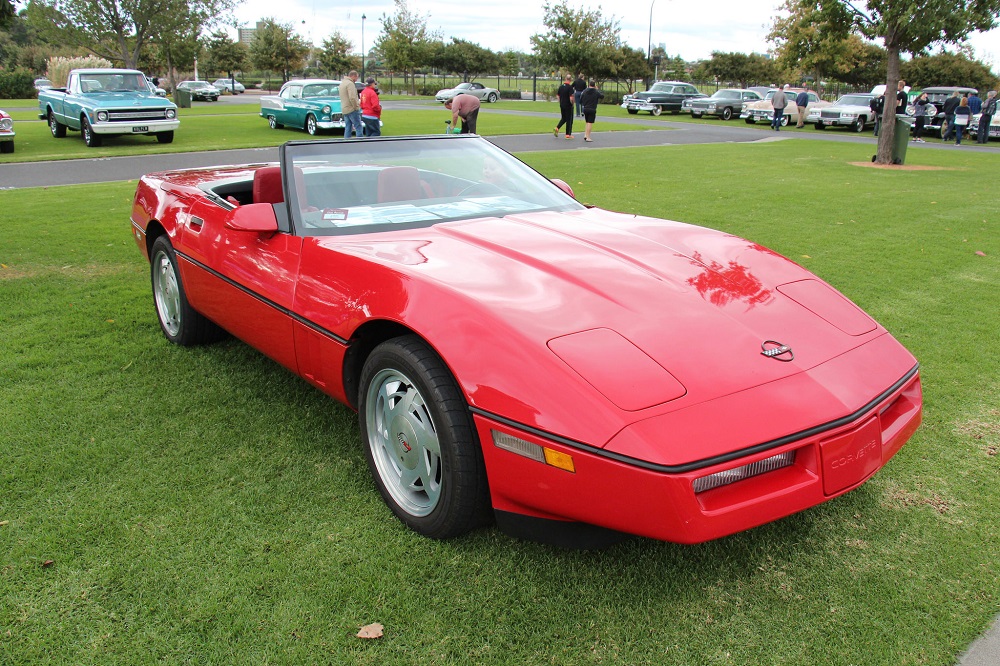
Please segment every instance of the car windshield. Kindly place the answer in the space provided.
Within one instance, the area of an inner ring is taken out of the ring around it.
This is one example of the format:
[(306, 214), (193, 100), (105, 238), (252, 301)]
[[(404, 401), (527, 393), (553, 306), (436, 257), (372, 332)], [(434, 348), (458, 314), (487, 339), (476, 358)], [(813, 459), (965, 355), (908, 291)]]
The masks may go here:
[(314, 97), (339, 96), (339, 84), (327, 83), (325, 84), (311, 84), (303, 87), (302, 97), (307, 98)]
[(871, 96), (861, 95), (847, 95), (840, 98), (836, 103), (837, 106), (869, 106)]
[(109, 73), (87, 72), (81, 75), (81, 81), (84, 92), (149, 92), (148, 85), (143, 74), (139, 73)]
[(711, 97), (717, 99), (741, 99), (741, 90), (723, 89), (713, 94)]
[(580, 210), (585, 208), (554, 184), (526, 165), (481, 137), (440, 135), (431, 137), (348, 141), (291, 142), (282, 147), (283, 174), (295, 173), (295, 185), (289, 189), (296, 231), (305, 236), (338, 235), (377, 232), (400, 228), (427, 226), (445, 221), (535, 212)]

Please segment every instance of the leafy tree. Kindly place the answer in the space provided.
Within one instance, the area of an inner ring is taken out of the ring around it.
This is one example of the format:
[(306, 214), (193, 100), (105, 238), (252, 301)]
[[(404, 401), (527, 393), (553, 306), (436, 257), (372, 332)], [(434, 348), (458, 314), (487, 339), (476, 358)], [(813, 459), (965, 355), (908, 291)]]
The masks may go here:
[(498, 69), (499, 73), (505, 76), (516, 76), (521, 71), (520, 64), (519, 54), (511, 50), (497, 54), (498, 62)]
[(777, 72), (772, 61), (759, 54), (753, 54), (749, 55), (735, 52), (726, 53), (715, 51), (709, 61), (705, 63), (703, 71), (711, 77), (719, 81), (737, 83), (742, 89), (756, 83), (768, 83), (776, 81)]
[(615, 70), (616, 59), (620, 56), (620, 23), (614, 19), (604, 19), (599, 8), (595, 10), (571, 9), (563, 0), (558, 4), (545, 3), (543, 23), (548, 29), (547, 33), (534, 35), (530, 38), (535, 51), (543, 64), (577, 74), (589, 74), (593, 76)]
[(7, 28), (16, 16), (16, 12), (12, 0), (0, 0), (0, 28)]
[(914, 87), (924, 87), (938, 85), (953, 85), (974, 87), (981, 91), (996, 89), (998, 80), (988, 66), (965, 55), (942, 52), (935, 55), (921, 55), (901, 64), (901, 76)]
[(224, 20), (235, 5), (234, 0), (32, 0), (27, 7), (29, 19), (35, 27), (53, 41), (73, 47), (82, 47), (95, 54), (128, 67), (135, 67), (143, 49), (152, 40), (165, 40), (177, 33), (189, 33), (192, 25), (197, 26), (197, 33)]
[(404, 0), (394, 0), (395, 12), (392, 16), (383, 14), (381, 21), (383, 27), (382, 32), (376, 40), (375, 46), (381, 53), (387, 68), (404, 73), (404, 81), (409, 81), (410, 92), (415, 92), (415, 82), (412, 75), (416, 68), (429, 62), (434, 41), (439, 39), (436, 34), (428, 29), (426, 16), (419, 15), (411, 11)]
[(789, 14), (775, 19), (766, 39), (773, 44), (777, 62), (787, 78), (800, 81), (807, 76), (812, 76), (816, 82), (822, 81), (838, 70), (846, 55), (849, 32), (830, 26), (826, 15), (816, 3), (805, 0), (785, 0), (778, 9)]
[[(889, 95), (896, 89), (900, 76), (900, 53), (919, 54), (935, 43), (959, 43), (974, 31), (987, 31), (996, 26), (1000, 8), (1000, 0), (870, 0), (860, 5), (847, 0), (819, 0), (818, 5), (823, 11), (825, 20), (832, 29), (846, 32), (853, 29), (870, 40), (882, 40), (887, 53), (886, 87)], [(887, 122), (880, 133), (876, 161), (882, 164), (891, 163), (895, 129), (895, 123)], [(887, 103), (886, 108), (891, 109), (892, 105)]]
[(212, 34), (205, 44), (204, 50), (207, 56), (205, 66), (207, 70), (232, 76), (235, 71), (244, 69), (248, 60), (248, 49), (243, 43), (232, 40), (226, 32), (218, 31)]
[(453, 37), (451, 44), (445, 44), (439, 55), (435, 59), (438, 66), (446, 71), (456, 73), (462, 73), (466, 80), (473, 80), (477, 77), (487, 73), (492, 73), (498, 71), (498, 58), (495, 53), (478, 45), (465, 40)]
[(626, 82), (630, 93), (634, 91), (633, 84), (635, 80), (645, 79), (653, 74), (645, 53), (641, 50), (634, 49), (626, 45), (620, 47), (614, 78)]
[(249, 46), (250, 61), (255, 68), (266, 71), (283, 71), (283, 82), (288, 80), (290, 72), (304, 67), (305, 59), (311, 49), (303, 38), (293, 33), (292, 23), (280, 24), (272, 17), (263, 20), (253, 36)]
[(361, 70), (361, 59), (351, 54), (355, 46), (339, 30), (323, 40), (322, 48), (318, 57), (322, 68), (332, 76), (342, 76), (352, 70)]

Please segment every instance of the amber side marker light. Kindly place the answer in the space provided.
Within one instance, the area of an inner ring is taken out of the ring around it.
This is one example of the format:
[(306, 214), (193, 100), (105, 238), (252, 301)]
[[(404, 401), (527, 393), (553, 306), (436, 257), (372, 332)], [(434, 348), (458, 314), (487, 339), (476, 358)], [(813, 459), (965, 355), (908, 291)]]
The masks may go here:
[(499, 448), (536, 461), (570, 472), (575, 474), (575, 465), (570, 455), (542, 446), (493, 429), (491, 433), (495, 445)]
[(693, 488), (695, 493), (699, 493), (743, 480), (778, 469), (793, 465), (795, 457), (795, 451), (789, 451), (749, 464), (698, 478), (693, 481)]

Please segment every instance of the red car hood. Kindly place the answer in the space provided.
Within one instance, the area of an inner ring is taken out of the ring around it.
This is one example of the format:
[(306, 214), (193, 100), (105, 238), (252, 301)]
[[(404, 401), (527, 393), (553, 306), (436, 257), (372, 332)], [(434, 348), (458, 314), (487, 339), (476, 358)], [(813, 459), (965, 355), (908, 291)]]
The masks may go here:
[[(408, 313), (406, 321), (433, 342), (452, 367), (475, 407), (570, 437), (602, 444), (623, 426), (651, 415), (679, 409), (789, 377), (815, 367), (886, 332), (839, 293), (797, 265), (756, 244), (720, 232), (684, 224), (590, 209), (569, 213), (541, 213), (440, 224), (427, 228), (374, 235), (320, 239), (320, 245), (382, 263), (415, 293), (421, 290), (413, 285), (432, 285), (435, 315), (419, 323)], [(458, 335), (464, 320), (479, 322), (477, 342)], [(771, 357), (761, 352), (783, 344), (791, 350)], [(575, 382), (573, 390), (560, 391), (562, 382)], [(574, 403), (556, 406), (560, 399)]]

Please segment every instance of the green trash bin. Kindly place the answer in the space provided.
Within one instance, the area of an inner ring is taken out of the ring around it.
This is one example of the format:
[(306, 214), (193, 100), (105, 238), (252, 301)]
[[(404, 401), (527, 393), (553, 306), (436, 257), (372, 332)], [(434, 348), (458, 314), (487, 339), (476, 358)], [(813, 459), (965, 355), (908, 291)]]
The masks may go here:
[(192, 96), (190, 91), (185, 89), (175, 89), (174, 94), (174, 101), (178, 108), (191, 108), (192, 104)]
[(892, 147), (892, 164), (904, 165), (908, 145), (909, 143), (911, 125), (904, 119), (908, 116), (896, 114), (894, 141)]

